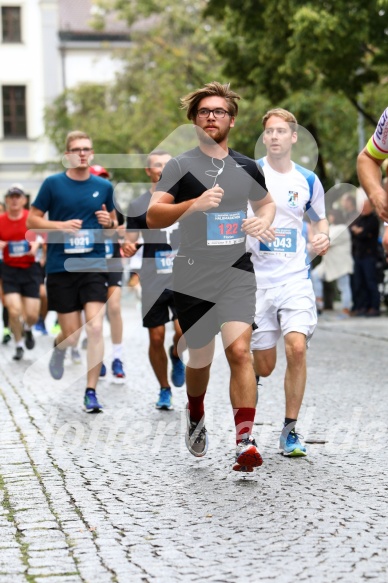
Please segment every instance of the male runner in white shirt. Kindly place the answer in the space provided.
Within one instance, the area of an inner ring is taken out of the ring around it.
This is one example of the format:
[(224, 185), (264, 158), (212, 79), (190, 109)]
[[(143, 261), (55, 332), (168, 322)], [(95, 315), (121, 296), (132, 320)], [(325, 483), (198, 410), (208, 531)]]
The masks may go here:
[(253, 354), (256, 377), (268, 377), (276, 366), (276, 345), (281, 333), (284, 337), (287, 365), (284, 384), (286, 405), (284, 427), (281, 433), (279, 447), (282, 454), (288, 456), (307, 456), (306, 448), (296, 432), (295, 427), (302, 402), (306, 383), (306, 346), (313, 333), (317, 323), (315, 298), (309, 274), (309, 267), (306, 263), (306, 244), (302, 232), (304, 212), (308, 213), (312, 228), (312, 247), (315, 254), (325, 255), (329, 246), (328, 223), (325, 217), (324, 190), (317, 176), (312, 172), (294, 163), (291, 159), (292, 146), (298, 139), (296, 118), (288, 111), (279, 108), (268, 111), (263, 118), (263, 140), (268, 155), (257, 162), (263, 170), (267, 186), (273, 197), (277, 208), (273, 226), (276, 231), (276, 240), (267, 245), (248, 236), (248, 240), (257, 281), (255, 329), (252, 336), (251, 347)]

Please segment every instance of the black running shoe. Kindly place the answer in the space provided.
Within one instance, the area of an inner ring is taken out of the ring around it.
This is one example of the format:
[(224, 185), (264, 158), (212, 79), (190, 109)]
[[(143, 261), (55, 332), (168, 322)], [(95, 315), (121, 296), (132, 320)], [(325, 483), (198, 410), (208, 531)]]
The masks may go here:
[(14, 360), (18, 361), (22, 359), (24, 354), (24, 350), (23, 347), (19, 347), (21, 346), (17, 347), (16, 348), (16, 352), (14, 356), (13, 355), (13, 360)]
[(35, 345), (35, 340), (31, 330), (25, 330), (24, 333), (24, 341), (25, 347), (29, 350), (33, 349)]

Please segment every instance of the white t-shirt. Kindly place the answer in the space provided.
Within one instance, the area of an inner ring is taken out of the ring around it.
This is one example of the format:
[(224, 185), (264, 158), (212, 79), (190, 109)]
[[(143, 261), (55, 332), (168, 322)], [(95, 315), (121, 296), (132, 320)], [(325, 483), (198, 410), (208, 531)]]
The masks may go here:
[[(312, 221), (318, 221), (325, 218), (324, 188), (315, 173), (294, 163), (290, 172), (280, 173), (271, 168), (266, 157), (256, 161), (263, 169), (266, 183), (268, 190), (275, 202), (277, 208), (275, 218), (272, 225), (276, 230), (276, 241), (269, 245), (264, 245), (250, 235), (247, 239), (247, 250), (252, 253), (252, 259), (254, 266), (258, 288), (265, 289), (282, 285), (294, 280), (309, 278), (309, 266), (306, 262), (306, 242), (302, 233), (304, 212), (306, 211)], [(250, 208), (249, 216), (254, 215)]]

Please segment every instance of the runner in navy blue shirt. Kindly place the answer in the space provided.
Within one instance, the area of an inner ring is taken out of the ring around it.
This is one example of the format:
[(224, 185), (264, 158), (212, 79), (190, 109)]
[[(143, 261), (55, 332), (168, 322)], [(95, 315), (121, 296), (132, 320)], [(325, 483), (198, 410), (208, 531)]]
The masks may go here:
[(90, 175), (89, 162), (93, 155), (92, 141), (86, 133), (75, 131), (67, 135), (65, 155), (70, 168), (65, 172), (51, 176), (44, 181), (31, 209), (27, 225), (31, 229), (48, 230), (48, 244), (46, 270), (47, 278), (48, 308), (57, 312), (61, 331), (54, 341), (54, 349), (49, 363), (50, 372), (55, 380), (63, 377), (65, 352), (68, 346), (76, 346), (82, 326), (81, 313), (84, 309), (88, 339), (87, 364), (87, 386), (84, 399), (85, 410), (89, 413), (102, 411), (95, 392), (103, 358), (103, 344), (102, 327), (105, 303), (107, 299), (107, 271), (104, 236), (118, 227), (113, 201), (113, 190), (109, 181)]

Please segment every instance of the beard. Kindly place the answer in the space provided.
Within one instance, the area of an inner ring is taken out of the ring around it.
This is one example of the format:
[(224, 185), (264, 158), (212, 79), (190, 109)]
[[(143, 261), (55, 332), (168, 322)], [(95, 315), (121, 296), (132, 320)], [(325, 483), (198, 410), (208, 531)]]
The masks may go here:
[(228, 135), (229, 131), (229, 127), (224, 130), (218, 129), (210, 135), (203, 129), (196, 125), (196, 130), (199, 140), (202, 144), (210, 146), (216, 144), (218, 144), (224, 140)]

